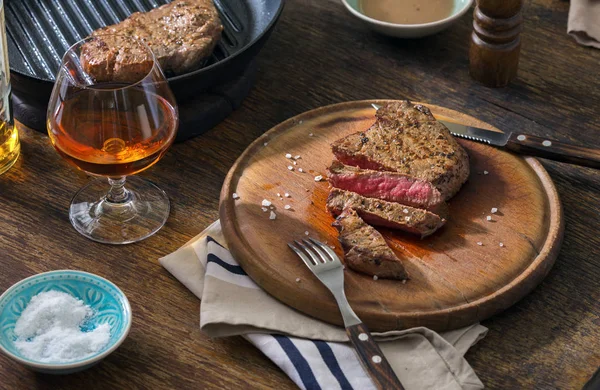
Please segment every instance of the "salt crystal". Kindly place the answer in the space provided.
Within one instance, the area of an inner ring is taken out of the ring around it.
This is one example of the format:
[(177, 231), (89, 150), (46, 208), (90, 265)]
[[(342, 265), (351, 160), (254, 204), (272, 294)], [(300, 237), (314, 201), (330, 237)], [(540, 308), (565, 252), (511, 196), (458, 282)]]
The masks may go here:
[(481, 246), (484, 244), (481, 242), (477, 242), (477, 245)]
[(31, 299), (15, 323), (14, 334), (18, 337), (14, 344), (21, 354), (27, 358), (41, 363), (64, 363), (84, 359), (93, 355), (105, 347), (110, 338), (110, 325), (106, 323), (101, 324), (91, 331), (83, 332), (80, 327), (94, 315), (94, 311), (82, 301), (65, 292), (57, 291), (46, 291), (38, 294)]
[(484, 175), (488, 175), (489, 172), (485, 170), (484, 169), (484, 173), (483, 171)]
[(263, 205), (261, 206), (267, 207), (271, 206), (272, 203), (266, 199), (263, 199), (261, 204)]
[(373, 280), (378, 280), (378, 276), (377, 275), (373, 275)]
[(302, 173), (304, 172), (302, 168), (298, 168), (298, 170), (301, 174)]
[(404, 210), (403, 208), (403, 212), (406, 214), (410, 213), (409, 212), (409, 210), (405, 208)]
[(286, 193), (283, 195), (287, 198), (290, 198), (292, 196), (288, 193)]
[(504, 245), (501, 241), (499, 244), (500, 247), (504, 247)]
[(492, 217), (490, 216), (488, 216), (486, 217), (487, 221), (492, 221)]
[(332, 249), (335, 249), (335, 246), (332, 245), (328, 246)]
[(410, 217), (408, 216), (406, 216), (405, 219), (406, 221), (410, 221)]
[(288, 166), (288, 170), (293, 171), (294, 170), (293, 166), (289, 165), (291, 166)]
[(233, 199), (235, 200), (239, 199), (239, 195), (237, 193), (233, 193), (232, 196)]
[(491, 209), (491, 213), (494, 214), (498, 212), (498, 208), (495, 208), (495, 207)]
[(279, 193), (275, 194), (278, 196), (276, 197), (281, 197), (281, 194)]
[(309, 234), (308, 230), (307, 232), (306, 230), (304, 234), (308, 236)]
[(318, 182), (322, 180), (323, 178), (323, 176), (321, 175), (317, 175), (319, 176), (315, 176), (314, 180)]
[(268, 144), (268, 142), (264, 142), (264, 144), (262, 145), (267, 146)]
[(268, 210), (268, 208), (267, 207), (263, 207), (261, 208), (263, 212), (267, 212)]
[(295, 158), (293, 159), (297, 160), (301, 158), (301, 156), (299, 155), (297, 155), (293, 157)]
[(268, 208), (271, 210), (274, 210), (275, 208), (276, 207), (272, 206)]
[(298, 283), (302, 280), (300, 278), (296, 278), (296, 283)]
[(284, 209), (288, 210), (292, 208), (291, 207), (290, 205), (286, 205), (285, 204)]
[(405, 279), (403, 279), (402, 282), (402, 284), (406, 284), (407, 280)]
[(276, 219), (276, 215), (272, 210), (270, 213), (269, 219), (271, 220), (275, 220)]
[(309, 137), (313, 137), (313, 133), (309, 133)]
[(297, 165), (297, 162), (295, 161), (294, 160), (293, 165)]
[(285, 154), (285, 158), (289, 158), (288, 159), (292, 158), (292, 155), (290, 153), (286, 153), (288, 154)]

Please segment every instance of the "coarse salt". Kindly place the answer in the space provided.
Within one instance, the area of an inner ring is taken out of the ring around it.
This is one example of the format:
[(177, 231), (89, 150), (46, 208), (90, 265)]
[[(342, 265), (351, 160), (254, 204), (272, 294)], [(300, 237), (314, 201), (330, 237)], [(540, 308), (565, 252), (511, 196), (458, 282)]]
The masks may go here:
[(500, 247), (504, 247), (504, 245), (501, 241), (499, 244)]
[(281, 197), (281, 194), (279, 193), (275, 194), (278, 196), (276, 197)]
[(86, 332), (81, 331), (81, 326), (95, 314), (93, 309), (80, 300), (67, 293), (59, 291), (46, 291), (38, 294), (31, 299), (15, 324), (14, 332), (17, 337), (15, 347), (26, 357), (37, 362), (50, 363), (64, 363), (84, 359), (95, 354), (107, 345), (110, 337), (110, 325), (106, 323), (100, 324), (93, 330)]
[(293, 165), (297, 165), (297, 162), (295, 161), (293, 161)]
[(403, 208), (403, 213), (408, 214), (409, 212), (409, 210), (405, 208), (404, 210)]
[(297, 155), (293, 157), (295, 158), (293, 159), (297, 160), (301, 158), (301, 156), (299, 155)]
[(268, 144), (268, 142), (264, 142), (264, 144), (262, 145), (267, 146)]
[(321, 181), (323, 178), (323, 176), (321, 175), (317, 175), (319, 176), (315, 176), (314, 180), (317, 182)]
[(488, 175), (489, 172), (486, 170), (484, 170), (483, 173), (484, 175)]
[(406, 216), (405, 219), (406, 221), (410, 221), (410, 217), (408, 216)]
[(290, 205), (286, 205), (285, 204), (284, 209), (288, 210), (292, 208), (291, 207)]
[(498, 212), (498, 208), (495, 208), (495, 207), (491, 209), (491, 213), (494, 214)]
[(488, 216), (486, 217), (487, 221), (492, 221), (492, 217), (490, 216)]
[(313, 133), (309, 133), (309, 137), (313, 137)]
[(267, 207), (263, 207), (261, 208), (263, 212), (267, 212), (269, 209)]
[(285, 154), (285, 156), (287, 159), (291, 159), (292, 157), (293, 156), (289, 153)]
[(477, 245), (481, 246), (484, 244), (481, 242), (477, 242)]
[(305, 171), (301, 168), (298, 168), (298, 170), (301, 174), (302, 173)]
[(233, 199), (235, 200), (239, 199), (239, 195), (237, 193), (233, 193), (232, 196)]
[(292, 196), (288, 193), (286, 193), (283, 195), (287, 198), (290, 198)]
[(308, 236), (310, 234), (308, 233), (310, 232), (306, 231), (303, 233)]
[(265, 207), (267, 207), (271, 206), (272, 203), (266, 199), (263, 199), (261, 205)]
[(276, 219), (276, 215), (275, 212), (271, 211), (269, 217), (270, 220), (274, 220)]
[(293, 166), (289, 165), (291, 166), (288, 166), (288, 170), (293, 171), (294, 170)]
[(377, 275), (373, 275), (373, 280), (378, 280), (378, 276)]
[(298, 283), (302, 280), (300, 278), (296, 278), (296, 283)]

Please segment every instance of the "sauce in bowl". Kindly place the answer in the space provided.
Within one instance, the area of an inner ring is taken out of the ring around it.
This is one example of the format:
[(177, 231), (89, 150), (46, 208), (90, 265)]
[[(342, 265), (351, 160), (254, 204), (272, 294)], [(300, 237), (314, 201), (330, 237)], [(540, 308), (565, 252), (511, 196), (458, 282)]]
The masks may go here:
[(454, 4), (454, 0), (359, 0), (359, 9), (364, 15), (381, 21), (398, 24), (420, 24), (432, 22), (444, 19), (451, 15)]

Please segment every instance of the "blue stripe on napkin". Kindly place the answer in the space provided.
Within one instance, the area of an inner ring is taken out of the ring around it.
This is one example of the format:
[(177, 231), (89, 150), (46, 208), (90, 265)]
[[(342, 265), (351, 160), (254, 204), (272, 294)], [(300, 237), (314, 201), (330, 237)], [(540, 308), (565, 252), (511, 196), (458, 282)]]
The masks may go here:
[(218, 257), (212, 253), (209, 253), (207, 257), (207, 264), (211, 262), (215, 263), (219, 265), (223, 268), (232, 273), (239, 275), (247, 275), (247, 273), (239, 266), (229, 264), (222, 260)]
[(216, 244), (222, 248), (224, 248), (224, 246), (220, 244), (220, 243), (210, 236), (207, 236), (206, 239), (207, 239), (207, 243), (212, 242)]
[(296, 369), (304, 385), (307, 390), (320, 390), (321, 388), (316, 379), (307, 361), (290, 339), (288, 337), (279, 335), (272, 335), (282, 348)]
[(324, 361), (329, 369), (340, 385), (342, 390), (352, 390), (353, 388), (344, 374), (330, 346), (326, 342), (318, 340), (313, 340), (313, 342), (319, 351)]

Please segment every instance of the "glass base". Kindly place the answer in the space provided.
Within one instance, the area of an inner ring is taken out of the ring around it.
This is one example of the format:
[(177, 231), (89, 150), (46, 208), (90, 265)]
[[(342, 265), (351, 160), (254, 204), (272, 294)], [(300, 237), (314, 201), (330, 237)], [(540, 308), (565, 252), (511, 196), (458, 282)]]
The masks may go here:
[(72, 224), (78, 232), (90, 239), (99, 242), (109, 244), (127, 244), (140, 241), (154, 234), (166, 223), (170, 210), (170, 203), (166, 193), (152, 183), (137, 177), (133, 176), (127, 178), (125, 185), (127, 196), (122, 202), (111, 202), (107, 200), (107, 193), (111, 187), (106, 179), (98, 179), (94, 180), (81, 189), (73, 198), (71, 202), (69, 217)]

